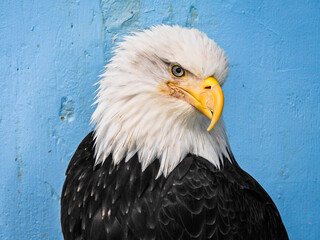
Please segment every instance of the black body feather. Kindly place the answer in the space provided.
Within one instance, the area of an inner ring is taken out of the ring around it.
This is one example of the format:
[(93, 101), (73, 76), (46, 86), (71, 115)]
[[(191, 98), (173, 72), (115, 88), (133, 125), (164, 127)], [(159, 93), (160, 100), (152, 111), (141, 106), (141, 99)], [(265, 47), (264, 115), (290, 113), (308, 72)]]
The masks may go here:
[(166, 179), (162, 176), (156, 179), (159, 167), (159, 161), (154, 161), (143, 173), (137, 155), (127, 162), (122, 161), (119, 165), (113, 166), (110, 155), (102, 165), (94, 166), (94, 146), (93, 133), (90, 133), (81, 143), (70, 162), (66, 174), (66, 179), (62, 190), (61, 207), (61, 218), (63, 235), (66, 240), (77, 239), (81, 240), (142, 239), (164, 239), (231, 239), (253, 239), (278, 240), (289, 239), (276, 206), (268, 195), (254, 179), (240, 168), (234, 160), (231, 164), (228, 160), (224, 159), (222, 168), (218, 170), (205, 159), (189, 154)]

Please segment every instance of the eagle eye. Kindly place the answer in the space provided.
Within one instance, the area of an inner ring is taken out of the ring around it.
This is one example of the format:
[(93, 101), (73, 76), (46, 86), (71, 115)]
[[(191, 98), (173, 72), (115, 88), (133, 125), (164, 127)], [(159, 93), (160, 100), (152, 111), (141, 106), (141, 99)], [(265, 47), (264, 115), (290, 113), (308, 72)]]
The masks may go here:
[(183, 68), (178, 65), (174, 65), (172, 66), (171, 67), (171, 71), (172, 75), (179, 78), (185, 76), (185, 70)]

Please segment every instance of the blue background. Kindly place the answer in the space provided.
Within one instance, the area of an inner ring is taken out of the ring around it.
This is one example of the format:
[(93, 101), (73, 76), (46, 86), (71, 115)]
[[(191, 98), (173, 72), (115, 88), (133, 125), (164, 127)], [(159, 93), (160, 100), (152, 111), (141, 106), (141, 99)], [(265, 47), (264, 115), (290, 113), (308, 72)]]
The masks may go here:
[(110, 56), (110, 50), (124, 33), (156, 24), (178, 24), (182, 26), (195, 27), (204, 32), (226, 50), (231, 65), (228, 80), (224, 87), (226, 102), (224, 116), (232, 149), (240, 165), (260, 182), (277, 204), (291, 239), (320, 239), (320, 189), (319, 185), (320, 169), (320, 84), (319, 80), (320, 38), (320, 1), (293, 1), (263, 0), (239, 1), (232, 0), (222, 1), (143, 0), (139, 1), (94, 0), (72, 1), (0, 1), (0, 199), (0, 239), (62, 239), (59, 215), (59, 200), (65, 172), (69, 160), (83, 137), (90, 131), (89, 120), (94, 108), (92, 104), (96, 88), (94, 84)]

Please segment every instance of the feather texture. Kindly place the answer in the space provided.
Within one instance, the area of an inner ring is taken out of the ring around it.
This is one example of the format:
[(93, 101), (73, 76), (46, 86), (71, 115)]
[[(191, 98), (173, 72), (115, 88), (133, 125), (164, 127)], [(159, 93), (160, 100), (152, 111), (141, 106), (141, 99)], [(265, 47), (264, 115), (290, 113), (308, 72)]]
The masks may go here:
[(120, 42), (114, 52), (115, 55), (106, 66), (106, 70), (101, 79), (96, 101), (97, 107), (92, 117), (92, 122), (95, 126), (96, 155), (96, 164), (103, 163), (112, 152), (113, 163), (118, 164), (127, 156), (131, 157), (137, 153), (144, 171), (156, 158), (160, 161), (160, 166), (158, 176), (162, 175), (167, 176), (189, 152), (205, 158), (219, 168), (220, 166), (219, 158), (222, 154), (227, 157), (228, 140), (225, 134), (222, 118), (211, 132), (206, 131), (211, 121), (187, 102), (168, 96), (161, 91), (166, 81), (173, 79), (170, 73), (170, 64), (178, 64), (184, 67), (190, 73), (188, 77), (193, 77), (201, 81), (210, 76), (214, 76), (223, 85), (228, 72), (228, 62), (223, 50), (203, 33), (195, 29), (189, 29), (176, 26), (171, 27), (163, 25), (129, 35)]
[(61, 208), (61, 215), (63, 235), (66, 240), (83, 239), (97, 240), (128, 239), (167, 239), (227, 239), (243, 239), (280, 240), (289, 239), (278, 211), (272, 200), (256, 181), (239, 167), (232, 157), (231, 162), (226, 159), (221, 159), (222, 163), (220, 170), (204, 158), (189, 154), (181, 162), (166, 178), (162, 175), (156, 179), (160, 164), (158, 160), (153, 161), (144, 171), (136, 155), (126, 162), (122, 160), (118, 165), (113, 164), (111, 155), (101, 164), (95, 165), (94, 155), (95, 151), (93, 133), (90, 133), (81, 143), (70, 162), (66, 174), (66, 180), (62, 191)]

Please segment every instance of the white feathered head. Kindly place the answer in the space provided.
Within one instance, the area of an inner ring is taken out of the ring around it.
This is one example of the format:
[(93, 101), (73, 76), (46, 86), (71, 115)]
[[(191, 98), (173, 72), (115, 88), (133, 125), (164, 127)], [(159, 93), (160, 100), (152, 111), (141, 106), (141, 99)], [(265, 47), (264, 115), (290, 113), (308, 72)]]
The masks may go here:
[(223, 95), (220, 87), (224, 82), (228, 72), (228, 62), (223, 50), (203, 33), (195, 29), (189, 29), (176, 26), (168, 26), (162, 25), (131, 34), (118, 44), (102, 78), (97, 96), (97, 107), (92, 117), (92, 121), (95, 125), (96, 164), (101, 163), (111, 154), (115, 165), (122, 161), (128, 161), (133, 155), (138, 154), (143, 170), (155, 159), (159, 159), (160, 163), (159, 175), (167, 176), (185, 156), (189, 153), (204, 157), (219, 168), (222, 155), (228, 157), (228, 144), (222, 120), (220, 116), (223, 108)]

